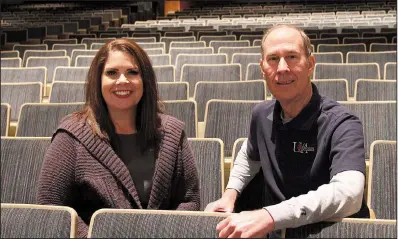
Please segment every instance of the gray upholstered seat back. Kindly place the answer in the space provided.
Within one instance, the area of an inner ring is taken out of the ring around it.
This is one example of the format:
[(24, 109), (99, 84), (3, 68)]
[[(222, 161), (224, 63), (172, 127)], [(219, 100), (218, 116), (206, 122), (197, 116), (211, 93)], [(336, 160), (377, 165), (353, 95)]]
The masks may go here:
[(246, 74), (247, 66), (251, 63), (259, 63), (261, 58), (261, 54), (259, 53), (236, 53), (232, 55), (232, 63), (241, 64), (242, 74), (242, 79), (246, 79)]
[(224, 143), (224, 153), (226, 157), (232, 156), (232, 150), (233, 144), (237, 138), (247, 137), (253, 108), (262, 101), (245, 101), (223, 100), (209, 100), (206, 106), (205, 117), (205, 131), (204, 136), (207, 138), (220, 138)]
[(218, 233), (215, 226), (227, 216), (223, 213), (212, 213), (207, 216), (199, 212), (185, 212), (185, 213), (169, 211), (153, 210), (125, 210), (121, 211), (109, 210), (100, 210), (92, 220), (90, 226), (89, 237), (96, 238), (122, 237), (131, 238), (218, 238)]
[(188, 100), (188, 90), (189, 86), (187, 82), (158, 82), (158, 89), (161, 101), (162, 100)]
[[(150, 61), (151, 59), (152, 66), (164, 66), (171, 65), (171, 56), (168, 54), (152, 54), (154, 55), (149, 55)], [(147, 51), (152, 50), (154, 49), (147, 49)]]
[(184, 122), (185, 124), (184, 130), (187, 136), (187, 137), (194, 138), (197, 136), (197, 109), (196, 102), (191, 100), (178, 100), (176, 101), (167, 101), (164, 103), (166, 111), (166, 115), (167, 114), (171, 115)]
[(73, 208), (57, 206), (31, 205), (23, 205), (19, 204), (15, 205), (1, 203), (1, 235), (5, 238), (71, 238), (76, 236), (76, 225), (77, 215)]
[(18, 57), (13, 57), (15, 58), (2, 58), (1, 61), (1, 68), (15, 68), (22, 67), (22, 59)]
[(43, 85), (39, 82), (35, 82), (31, 83), (1, 83), (1, 102), (10, 104), (12, 110), (11, 113), (11, 121), (17, 121), (18, 119), (21, 106), (25, 103), (40, 103), (42, 98), (42, 91)]
[(56, 67), (62, 66), (66, 66), (66, 67), (70, 66), (70, 57), (66, 56), (62, 56), (64, 57), (29, 57), (27, 60), (26, 66), (29, 67), (46, 67), (47, 69), (47, 83), (52, 83), (54, 72)]
[(323, 222), (290, 229), (286, 229), (286, 233), (285, 238), (396, 238), (397, 236), (396, 225), (396, 221), (380, 222), (376, 220), (372, 221), (368, 221), (358, 222), (353, 219), (349, 219), (345, 222)]
[(261, 80), (257, 80), (253, 81), (244, 82), (240, 81), (230, 82), (198, 82), (195, 87), (194, 99), (197, 103), (198, 107), (198, 118), (199, 122), (204, 121), (204, 117), (206, 105), (207, 102), (212, 99), (233, 100), (266, 100), (266, 85), (265, 81)]
[(363, 78), (364, 79), (380, 79), (379, 68), (378, 64), (374, 63), (365, 63), (361, 64), (355, 63), (350, 64), (346, 63), (341, 64), (329, 63), (316, 63), (314, 71), (314, 79), (346, 79), (348, 82), (349, 96), (354, 97), (355, 80)]
[(10, 121), (11, 107), (9, 104), (5, 103), (1, 103), (1, 109), (0, 126), (1, 133), (0, 134), (2, 136), (7, 136), (9, 125)]
[(53, 83), (59, 81), (78, 82), (84, 82), (87, 80), (87, 76), (89, 69), (89, 67), (66, 67), (60, 66), (62, 67), (56, 67), (55, 69)]
[(319, 53), (312, 53), (312, 54), (315, 58), (315, 62), (318, 63), (343, 63), (343, 56), (341, 52), (321, 52)]
[[(241, 81), (241, 66), (238, 64), (186, 64), (182, 67), (182, 71), (181, 82), (188, 82), (190, 87), (189, 97), (193, 97), (194, 92), (196, 83), (202, 81), (226, 82), (231, 81)], [(179, 81), (179, 79), (176, 80)]]
[(375, 141), (371, 146), (371, 150), (369, 170), (369, 179), (370, 179), (368, 196), (368, 205), (374, 212), (377, 219), (396, 219), (397, 211), (397, 181), (395, 180), (397, 176), (397, 145), (396, 141)]
[(396, 100), (397, 96), (397, 80), (388, 80), (368, 79), (357, 79), (355, 87), (355, 101), (387, 101)]
[(17, 203), (36, 204), (36, 199), (37, 185), (45, 154), (50, 143), (50, 138), (17, 138), (11, 137), (13, 138), (1, 138), (1, 203)]
[(369, 159), (370, 154), (369, 153), (372, 142), (376, 140), (396, 140), (396, 127), (397, 123), (396, 116), (396, 101), (370, 101), (366, 102), (340, 102), (360, 118), (364, 129), (365, 149), (365, 158)]
[(384, 69), (384, 79), (387, 80), (397, 80), (397, 63), (395, 62), (388, 62), (390, 63), (386, 63)]
[(316, 86), (319, 92), (323, 95), (325, 95), (336, 101), (347, 101), (348, 99), (348, 84), (347, 80), (343, 79), (325, 79), (323, 80), (312, 80), (312, 81)]
[(178, 81), (181, 79), (181, 75), (182, 67), (186, 64), (226, 64), (227, 62), (227, 58), (226, 54), (180, 54), (177, 56), (176, 65), (175, 63), (176, 69), (176, 81)]
[[(73, 50), (86, 50), (87, 48), (86, 44), (59, 44), (57, 43), (53, 45), (53, 50), (65, 50), (67, 56), (71, 57), (72, 60), (71, 65), (74, 66), (74, 59), (72, 58), (72, 54)], [(75, 39), (69, 39), (72, 40), (77, 40)]]
[(380, 79), (384, 79), (384, 71), (382, 70), (387, 62), (394, 62), (398, 61), (396, 56), (397, 52), (395, 51), (390, 51), (388, 52), (349, 52), (347, 55), (347, 63), (376, 63), (379, 65), (380, 73)]
[(35, 104), (29, 103), (22, 106), (18, 125), (16, 131), (16, 136), (23, 137), (51, 137), (53, 133), (54, 133), (62, 118), (71, 113), (79, 110), (83, 108), (84, 103), (61, 103), (57, 104), (53, 103), (47, 104), (48, 103)]
[(170, 48), (169, 53), (171, 56), (171, 64), (174, 66), (178, 55), (181, 54), (213, 54), (213, 48), (211, 47), (201, 47), (199, 48)]
[(66, 103), (85, 102), (85, 82), (62, 82), (58, 81), (53, 83), (52, 86), (50, 95), (49, 100), (50, 103)]
[(224, 162), (223, 157), (223, 142), (218, 139), (195, 139), (191, 138), (189, 141), (191, 148), (193, 152), (196, 164), (198, 170), (200, 186), (201, 209), (199, 210), (203, 211), (208, 204), (217, 200), (222, 197), (223, 190), (225, 186), (223, 182), (224, 180), (223, 166)]
[(172, 65), (163, 65), (159, 66), (154, 66), (153, 69), (154, 70), (157, 81), (158, 82), (174, 82), (175, 80), (175, 67)]

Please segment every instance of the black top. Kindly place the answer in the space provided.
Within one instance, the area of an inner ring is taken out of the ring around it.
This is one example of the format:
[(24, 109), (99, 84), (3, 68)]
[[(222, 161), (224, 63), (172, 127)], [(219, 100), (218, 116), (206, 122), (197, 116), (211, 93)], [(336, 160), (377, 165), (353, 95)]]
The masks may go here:
[(152, 149), (147, 150), (142, 153), (140, 148), (137, 143), (140, 139), (139, 134), (118, 134), (117, 136), (119, 140), (119, 156), (127, 167), (133, 180), (141, 202), (143, 208), (147, 208), (147, 207), (152, 186), (152, 178), (154, 173), (155, 167), (155, 151)]
[(312, 84), (313, 92), (311, 100), (296, 117), (284, 124), (280, 116), (282, 108), (279, 102), (274, 100), (262, 103), (256, 106), (253, 111), (247, 147), (247, 154), (253, 160), (261, 161), (267, 191), (269, 191), (265, 206), (272, 205), (306, 193), (328, 183), (333, 176), (341, 172), (351, 170), (361, 171), (366, 176), (365, 154), (362, 122), (349, 110), (330, 98), (319, 95), (316, 85)]

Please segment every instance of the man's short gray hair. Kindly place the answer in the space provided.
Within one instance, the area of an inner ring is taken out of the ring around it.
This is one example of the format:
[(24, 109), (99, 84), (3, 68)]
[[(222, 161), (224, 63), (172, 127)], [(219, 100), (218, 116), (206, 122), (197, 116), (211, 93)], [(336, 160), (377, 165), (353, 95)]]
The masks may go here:
[(308, 57), (310, 56), (312, 52), (312, 48), (311, 43), (309, 38), (303, 30), (297, 27), (290, 25), (285, 25), (281, 24), (283, 25), (278, 25), (271, 28), (267, 30), (264, 34), (262, 38), (261, 45), (261, 54), (263, 58), (264, 56), (264, 42), (268, 35), (273, 31), (280, 28), (289, 28), (297, 30), (301, 35), (306, 56)]

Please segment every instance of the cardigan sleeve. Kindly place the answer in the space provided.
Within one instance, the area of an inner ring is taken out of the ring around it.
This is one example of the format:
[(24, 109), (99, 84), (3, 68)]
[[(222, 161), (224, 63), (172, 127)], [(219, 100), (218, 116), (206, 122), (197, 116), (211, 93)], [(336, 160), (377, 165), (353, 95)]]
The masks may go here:
[(176, 202), (172, 204), (176, 205), (176, 210), (196, 211), (200, 210), (200, 204), (199, 181), (199, 177), (192, 150), (191, 149), (184, 131), (183, 133), (181, 142), (179, 146), (178, 159), (178, 168), (180, 168), (180, 175), (177, 184), (177, 194), (175, 198)]
[[(74, 193), (75, 179), (75, 163), (76, 155), (75, 146), (76, 142), (68, 133), (60, 131), (56, 134), (46, 153), (43, 165), (41, 171), (38, 183), (37, 200), (37, 204), (48, 205), (56, 205), (73, 207), (76, 198)], [(77, 237), (87, 237), (88, 227), (80, 217), (78, 217), (78, 224)]]

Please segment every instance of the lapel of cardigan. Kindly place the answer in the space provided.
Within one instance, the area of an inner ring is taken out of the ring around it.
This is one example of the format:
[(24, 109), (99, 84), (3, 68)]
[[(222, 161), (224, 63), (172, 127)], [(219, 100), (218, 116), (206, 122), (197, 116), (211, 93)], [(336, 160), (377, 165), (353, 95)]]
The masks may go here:
[(109, 143), (98, 136), (93, 134), (90, 127), (86, 123), (81, 121), (77, 122), (72, 115), (71, 120), (67, 119), (61, 123), (59, 129), (63, 129), (69, 132), (78, 139), (80, 143), (86, 147), (89, 152), (111, 172), (118, 181), (123, 185), (135, 202), (139, 209), (143, 209), (135, 186), (128, 169), (123, 162), (117, 155), (114, 151)]
[(164, 129), (163, 137), (160, 144), (158, 156), (155, 166), (155, 173), (154, 171), (152, 186), (148, 204), (148, 209), (159, 209), (161, 205), (168, 197), (171, 191), (171, 187), (173, 186), (173, 182), (172, 182), (178, 154), (180, 138), (183, 130), (183, 123), (180, 121), (172, 117), (166, 115), (162, 115), (162, 122)]

